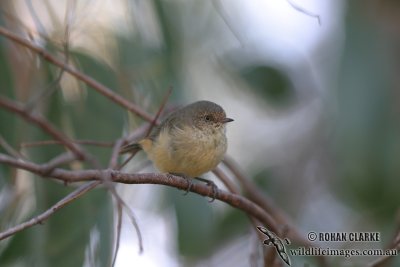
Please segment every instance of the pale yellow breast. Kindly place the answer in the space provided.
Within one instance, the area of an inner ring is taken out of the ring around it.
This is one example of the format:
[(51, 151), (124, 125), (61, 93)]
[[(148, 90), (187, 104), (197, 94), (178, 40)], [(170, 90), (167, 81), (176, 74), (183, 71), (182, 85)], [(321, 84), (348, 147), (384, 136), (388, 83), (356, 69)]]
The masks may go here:
[(195, 177), (214, 169), (223, 158), (227, 148), (227, 143), (224, 128), (216, 129), (205, 132), (198, 129), (190, 127), (191, 128), (179, 129), (177, 128), (169, 132), (165, 131), (161, 131), (158, 137), (155, 141), (150, 143), (145, 141), (141, 142), (142, 147), (157, 168), (162, 172), (177, 173), (184, 174), (191, 177)]

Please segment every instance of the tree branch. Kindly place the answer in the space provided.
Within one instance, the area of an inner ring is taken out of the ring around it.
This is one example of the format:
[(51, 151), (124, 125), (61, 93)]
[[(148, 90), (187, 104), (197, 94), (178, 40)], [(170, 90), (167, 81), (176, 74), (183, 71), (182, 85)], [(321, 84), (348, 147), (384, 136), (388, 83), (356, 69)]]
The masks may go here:
[(294, 240), (302, 244), (309, 246), (311, 245), (309, 241), (303, 238), (292, 225), (292, 224), (284, 213), (277, 208), (273, 204), (271, 199), (270, 199), (257, 188), (239, 169), (231, 157), (226, 156), (223, 162), (228, 169), (230, 170), (240, 183), (245, 192), (245, 194), (248, 198), (256, 203), (273, 216), (280, 225), (286, 226), (279, 230), (281, 232), (285, 230), (289, 227), (289, 232), (293, 232), (293, 234), (296, 238)]
[(94, 182), (87, 183), (76, 189), (76, 190), (69, 194), (47, 210), (43, 213), (35, 217), (28, 221), (8, 229), (7, 231), (0, 232), (0, 241), (11, 236), (18, 232), (38, 224), (41, 224), (53, 214), (60, 209), (75, 200), (94, 188), (102, 182), (100, 181), (92, 181)]
[[(87, 145), (101, 147), (109, 148), (114, 146), (114, 142), (106, 142), (90, 140), (70, 140), (74, 143), (82, 145)], [(56, 145), (62, 145), (63, 143), (59, 141), (53, 140), (44, 140), (40, 141), (30, 142), (21, 143), (20, 145), (21, 149), (22, 147), (26, 147), (26, 148), (39, 146)]]
[(1, 134), (0, 135), (0, 147), (3, 147), (4, 150), (11, 155), (16, 158), (24, 158), (24, 157), (20, 152), (16, 150), (5, 140)]
[(82, 160), (85, 159), (89, 160), (91, 158), (85, 151), (75, 144), (67, 137), (60, 131), (44, 118), (38, 115), (33, 114), (30, 112), (26, 111), (22, 105), (16, 102), (10, 100), (4, 97), (0, 97), (0, 106), (13, 113), (18, 115), (23, 118), (23, 119), (36, 125), (51, 136), (62, 143), (66, 147), (75, 154), (77, 158)]
[[(57, 168), (46, 174), (41, 166), (36, 164), (16, 159), (0, 153), (0, 163), (6, 164), (32, 172), (39, 175), (46, 175), (51, 178), (57, 179), (66, 182), (77, 182), (98, 180), (99, 181), (103, 181), (106, 177), (115, 182), (127, 184), (158, 184), (178, 188), (176, 189), (187, 190), (187, 180), (181, 177), (157, 173), (138, 173), (132, 174), (124, 173), (112, 170), (82, 170), (74, 171)], [(267, 227), (278, 234), (279, 228), (273, 218), (266, 212), (256, 204), (245, 198), (237, 194), (230, 193), (223, 190), (218, 189), (215, 198), (243, 211), (251, 216), (255, 217)], [(205, 196), (213, 197), (213, 189), (209, 186), (198, 183), (193, 185), (190, 191)]]
[[(242, 172), (232, 158), (226, 156), (223, 161), (224, 165), (228, 168), (240, 183), (244, 191), (244, 194), (252, 201), (261, 207), (267, 212), (276, 220), (277, 224), (281, 226), (279, 232), (275, 232), (281, 237), (289, 237), (291, 241), (293, 241), (308, 247), (313, 247), (312, 243), (301, 235), (293, 224), (285, 214), (273, 204), (273, 201), (260, 191)], [(317, 257), (321, 267), (322, 266), (327, 266), (326, 260), (323, 256)]]

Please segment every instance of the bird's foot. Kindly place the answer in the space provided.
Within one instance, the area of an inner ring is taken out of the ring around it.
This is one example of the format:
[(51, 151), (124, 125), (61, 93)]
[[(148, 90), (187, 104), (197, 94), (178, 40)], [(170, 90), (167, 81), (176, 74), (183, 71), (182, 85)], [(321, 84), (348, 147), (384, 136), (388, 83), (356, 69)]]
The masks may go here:
[[(212, 188), (212, 193), (211, 200), (208, 202), (213, 202), (216, 198), (217, 196), (218, 188), (214, 182), (210, 180), (204, 178), (198, 177), (194, 177), (194, 179), (198, 180), (205, 183)], [(187, 195), (191, 190), (193, 186), (193, 183), (192, 178), (184, 174), (180, 173), (167, 173), (170, 175), (179, 176), (183, 178), (187, 181), (188, 185), (184, 194), (185, 195)]]
[(196, 177), (194, 178), (205, 183), (212, 188), (212, 193), (211, 200), (209, 201), (210, 203), (214, 201), (215, 200), (217, 196), (218, 188), (214, 182), (210, 180), (204, 178), (198, 177)]
[(187, 181), (188, 185), (184, 194), (185, 195), (187, 195), (192, 188), (193, 186), (193, 182), (191, 178), (184, 174), (180, 173), (168, 173), (171, 175), (178, 176), (183, 178)]

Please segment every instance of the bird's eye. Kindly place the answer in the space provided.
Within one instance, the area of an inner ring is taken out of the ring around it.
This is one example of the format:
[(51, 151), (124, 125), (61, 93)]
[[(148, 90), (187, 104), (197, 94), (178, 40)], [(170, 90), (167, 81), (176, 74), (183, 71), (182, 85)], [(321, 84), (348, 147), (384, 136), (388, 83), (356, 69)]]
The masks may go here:
[(211, 121), (211, 116), (210, 115), (206, 115), (205, 118), (206, 121)]

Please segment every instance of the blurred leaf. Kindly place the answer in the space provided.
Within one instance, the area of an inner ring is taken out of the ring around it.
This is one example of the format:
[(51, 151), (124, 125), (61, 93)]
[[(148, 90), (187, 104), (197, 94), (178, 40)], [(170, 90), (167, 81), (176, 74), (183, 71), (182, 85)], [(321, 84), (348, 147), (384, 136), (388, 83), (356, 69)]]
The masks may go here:
[(400, 157), (400, 127), (398, 123), (398, 117), (394, 111), (398, 103), (392, 96), (395, 89), (391, 83), (390, 70), (393, 66), (390, 59), (390, 51), (387, 38), (379, 30), (359, 8), (359, 3), (350, 5), (349, 15), (347, 19), (347, 30), (345, 47), (339, 79), (338, 101), (339, 107), (336, 147), (340, 178), (336, 180), (337, 192), (346, 198), (354, 206), (361, 207), (377, 220), (393, 221), (393, 215), (398, 211), (400, 196), (397, 189), (400, 185), (398, 177), (400, 167), (397, 161)]
[(240, 71), (241, 76), (250, 86), (254, 91), (256, 93), (262, 97), (262, 99), (266, 99), (268, 103), (272, 104), (276, 107), (289, 104), (293, 97), (293, 88), (290, 81), (287, 76), (280, 71), (274, 68), (267, 66), (260, 65), (258, 66), (254, 66), (248, 67)]
[[(7, 97), (12, 98), (14, 94), (13, 91), (13, 85), (12, 76), (4, 48), (4, 40), (2, 37), (0, 40), (0, 85), (1, 91), (0, 95)], [(0, 134), (11, 146), (16, 147), (17, 140), (16, 139), (17, 135), (15, 133), (15, 116), (8, 112), (0, 108)], [(11, 169), (1, 164), (0, 167), (0, 190), (4, 184), (6, 179), (10, 178), (11, 173), (10, 171)], [(5, 154), (5, 152), (2, 146), (0, 146), (0, 152)]]
[(6, 51), (4, 49), (5, 41), (1, 37), (0, 42), (0, 63), (1, 61), (0, 68), (0, 79), (1, 91), (1, 95), (11, 97), (14, 95), (13, 86), (12, 74), (10, 70), (10, 66), (6, 55)]
[(172, 95), (173, 98), (178, 98), (181, 96), (184, 89), (182, 85), (182, 71), (181, 67), (183, 38), (181, 28), (182, 30), (181, 10), (187, 4), (181, 2), (154, 0), (154, 5), (157, 18), (160, 26), (163, 39), (163, 43), (162, 52), (164, 60), (164, 64), (166, 69), (166, 75), (170, 83), (167, 87), (171, 86), (175, 89)]
[(154, 103), (155, 105), (150, 107), (155, 113), (158, 109), (158, 101), (166, 94), (167, 90), (171, 85), (174, 88), (172, 97), (175, 98), (180, 95), (179, 88), (179, 83), (174, 76), (174, 70), (171, 66), (169, 51), (163, 47), (146, 46), (139, 38), (131, 37), (132, 38), (118, 37), (118, 46), (119, 68), (118, 72), (123, 81), (122, 86), (126, 87), (122, 94), (126, 95), (131, 98), (134, 102), (140, 105), (145, 105), (141, 99), (151, 99), (150, 104)]

